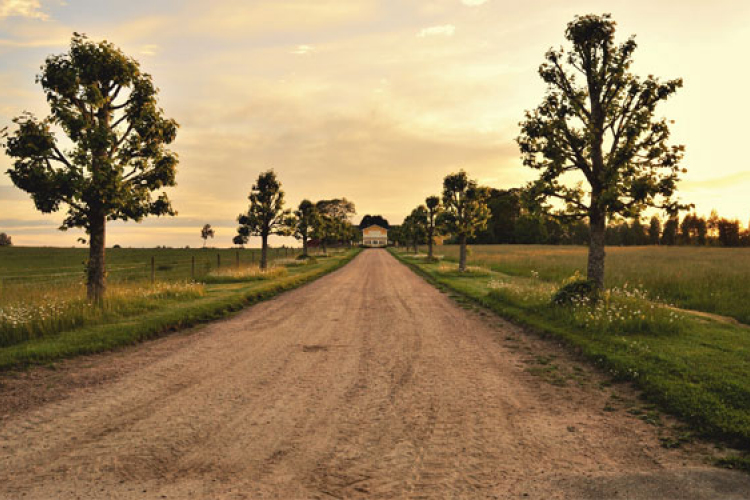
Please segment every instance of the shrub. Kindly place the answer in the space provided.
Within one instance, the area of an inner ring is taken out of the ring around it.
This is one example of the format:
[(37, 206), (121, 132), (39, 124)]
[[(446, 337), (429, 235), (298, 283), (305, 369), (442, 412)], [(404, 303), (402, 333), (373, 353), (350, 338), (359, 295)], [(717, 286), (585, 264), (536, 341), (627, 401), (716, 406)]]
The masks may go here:
[(598, 299), (598, 293), (594, 282), (584, 279), (577, 279), (564, 284), (554, 295), (552, 299), (553, 304), (560, 306), (566, 306), (583, 303), (595, 303)]
[(0, 247), (8, 246), (12, 246), (12, 241), (10, 236), (3, 232), (4, 233), (0, 233)]

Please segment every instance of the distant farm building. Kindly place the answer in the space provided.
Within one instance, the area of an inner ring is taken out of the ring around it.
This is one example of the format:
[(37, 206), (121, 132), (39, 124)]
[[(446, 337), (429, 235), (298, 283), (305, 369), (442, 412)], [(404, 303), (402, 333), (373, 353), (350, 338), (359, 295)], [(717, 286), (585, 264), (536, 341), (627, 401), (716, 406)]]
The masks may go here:
[(362, 245), (366, 247), (384, 247), (388, 245), (388, 233), (389, 225), (387, 221), (380, 216), (374, 216), (366, 215), (362, 220), (359, 226), (362, 232)]

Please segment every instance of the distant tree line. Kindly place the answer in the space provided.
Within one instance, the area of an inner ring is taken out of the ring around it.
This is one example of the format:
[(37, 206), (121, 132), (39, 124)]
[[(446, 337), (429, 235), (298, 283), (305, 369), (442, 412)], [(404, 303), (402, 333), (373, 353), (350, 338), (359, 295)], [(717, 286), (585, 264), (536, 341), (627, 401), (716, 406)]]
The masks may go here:
[[(548, 213), (537, 206), (529, 206), (527, 193), (522, 187), (505, 190), (489, 188), (486, 204), (490, 213), (486, 226), (467, 239), (468, 244), (531, 244), (554, 245), (588, 245), (590, 241), (590, 232), (588, 220), (565, 220)], [(708, 218), (691, 212), (684, 215), (663, 218), (656, 215), (646, 219), (636, 218), (629, 221), (624, 219), (610, 221), (606, 228), (605, 243), (610, 246), (641, 246), (654, 245), (675, 246), (680, 245), (699, 246), (750, 247), (750, 227), (744, 227), (739, 220), (721, 217), (714, 210)], [(391, 226), (389, 238), (400, 245), (413, 246), (415, 238), (421, 245), (429, 243), (426, 231), (405, 231), (403, 225)], [(409, 220), (424, 220), (420, 210), (411, 214)], [(448, 234), (445, 243), (459, 243), (457, 236)], [(433, 235), (441, 234), (433, 229)]]
[[(547, 213), (537, 207), (529, 207), (525, 200), (525, 190), (520, 188), (506, 190), (490, 189), (488, 203), (491, 213), (486, 229), (480, 231), (468, 242), (472, 244), (535, 244), (558, 245), (588, 245), (590, 240), (589, 220), (566, 220)], [(612, 246), (679, 245), (736, 247), (750, 247), (750, 228), (743, 227), (739, 220), (720, 217), (715, 210), (707, 219), (692, 212), (683, 215), (663, 218), (656, 215), (643, 219), (636, 217), (629, 221), (624, 219), (610, 221), (606, 227), (605, 243)], [(452, 237), (447, 242), (455, 242)]]

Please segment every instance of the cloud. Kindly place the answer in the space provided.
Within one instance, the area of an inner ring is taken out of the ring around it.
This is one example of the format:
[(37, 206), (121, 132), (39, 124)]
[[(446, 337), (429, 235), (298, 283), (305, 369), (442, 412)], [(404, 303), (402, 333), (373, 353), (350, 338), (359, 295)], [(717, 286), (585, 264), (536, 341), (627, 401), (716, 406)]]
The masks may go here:
[(304, 55), (309, 53), (313, 51), (314, 49), (312, 46), (308, 45), (298, 45), (298, 46), (290, 52), (293, 54), (300, 55)]
[(436, 36), (452, 36), (455, 31), (455, 26), (450, 24), (445, 24), (447, 25), (431, 26), (433, 27), (423, 28), (418, 34), (419, 37)]
[(49, 19), (49, 16), (44, 12), (42, 10), (39, 0), (0, 0), (0, 19), (4, 19), (10, 17), (22, 17), (43, 20)]
[(318, 0), (311, 2), (306, 0), (266, 1), (225, 0), (221, 2), (215, 2), (208, 8), (205, 2), (193, 2), (187, 11), (192, 15), (191, 28), (203, 32), (213, 33), (226, 38), (238, 37), (246, 41), (247, 37), (269, 35), (276, 37), (284, 35), (295, 36), (307, 33), (329, 33), (334, 29), (344, 26), (359, 23), (366, 23), (380, 8), (374, 0), (350, 1), (343, 2), (338, 0)]
[(750, 184), (750, 172), (739, 172), (711, 179), (691, 180), (686, 180), (681, 183), (680, 187), (687, 189), (698, 191), (699, 190), (709, 190), (713, 192), (717, 190), (722, 190), (744, 185)]
[(154, 44), (145, 44), (147, 45), (142, 45), (140, 49), (140, 54), (142, 55), (149, 56), (153, 56), (157, 54), (159, 47), (158, 45)]
[(485, 4), (489, 0), (461, 0), (461, 3), (467, 6), (479, 6)]

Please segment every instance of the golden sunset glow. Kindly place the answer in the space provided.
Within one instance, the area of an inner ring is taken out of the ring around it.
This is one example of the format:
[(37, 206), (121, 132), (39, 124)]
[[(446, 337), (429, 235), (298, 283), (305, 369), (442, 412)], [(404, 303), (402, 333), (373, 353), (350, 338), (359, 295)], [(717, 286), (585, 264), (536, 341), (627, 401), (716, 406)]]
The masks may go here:
[[(519, 187), (537, 174), (522, 165), (515, 140), (524, 111), (538, 106), (546, 88), (536, 72), (548, 47), (563, 45), (565, 26), (577, 14), (611, 12), (618, 25), (618, 41), (636, 34), (635, 74), (684, 79), (686, 85), (656, 113), (674, 120), (672, 142), (687, 146), (684, 166), (689, 170), (680, 186), (680, 198), (705, 215), (713, 209), (746, 225), (750, 215), (750, 170), (744, 153), (750, 108), (745, 89), (750, 78), (746, 50), (750, 45), (750, 3), (742, 1), (544, 1), (510, 2), (494, 0), (377, 1), (373, 0), (205, 1), (111, 2), (68, 0), (0, 0), (0, 129), (25, 110), (44, 117), (48, 111), (41, 88), (34, 81), (45, 56), (67, 51), (73, 31), (108, 40), (139, 61), (160, 89), (160, 104), (181, 126), (173, 149), (179, 154), (178, 186), (169, 192), (179, 217), (110, 224), (109, 244), (200, 246), (199, 227), (208, 222), (216, 229), (216, 246), (229, 246), (236, 227), (235, 217), (247, 208), (247, 195), (258, 173), (273, 167), (282, 183), (289, 207), (304, 199), (343, 197), (355, 201), (358, 215), (380, 214), (396, 224), (428, 195), (439, 193), (442, 177), (462, 167), (483, 184), (498, 188)], [(0, 175), (0, 231), (7, 231), (18, 245), (75, 245), (79, 231), (57, 232), (63, 213), (43, 215), (36, 211), (27, 194), (13, 187), (7, 175)], [(9, 158), (1, 155), (0, 172), (10, 167)]]

